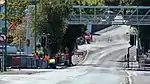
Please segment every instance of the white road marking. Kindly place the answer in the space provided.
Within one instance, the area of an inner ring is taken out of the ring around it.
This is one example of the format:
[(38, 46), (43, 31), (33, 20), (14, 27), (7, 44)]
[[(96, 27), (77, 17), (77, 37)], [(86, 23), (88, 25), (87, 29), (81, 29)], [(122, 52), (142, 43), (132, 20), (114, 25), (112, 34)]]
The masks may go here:
[(126, 70), (125, 71), (128, 75), (129, 84), (133, 84), (132, 81), (131, 76), (132, 76), (130, 72)]
[(87, 50), (86, 55), (84, 58), (81, 62), (82, 63), (86, 60), (88, 55), (89, 49), (90, 49), (88, 45), (86, 45), (86, 52)]
[[(127, 48), (127, 46), (125, 45), (121, 46), (119, 46), (107, 49), (101, 52), (102, 53), (101, 56), (100, 56), (96, 59), (100, 59), (94, 62), (95, 64), (98, 63), (99, 60), (104, 57), (111, 53), (121, 49)], [(98, 52), (98, 54), (99, 54), (99, 53)]]
[(133, 71), (135, 72), (133, 72), (134, 76), (138, 76), (137, 72)]

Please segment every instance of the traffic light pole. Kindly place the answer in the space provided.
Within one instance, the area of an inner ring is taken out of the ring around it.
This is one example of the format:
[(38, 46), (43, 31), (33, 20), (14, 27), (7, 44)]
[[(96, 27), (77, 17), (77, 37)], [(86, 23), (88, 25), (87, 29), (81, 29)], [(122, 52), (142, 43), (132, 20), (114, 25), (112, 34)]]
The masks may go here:
[[(4, 71), (7, 71), (7, 41), (5, 39), (4, 43), (5, 47), (4, 54)], [(8, 30), (7, 25), (7, 0), (5, 0), (5, 34), (7, 37), (7, 28)]]

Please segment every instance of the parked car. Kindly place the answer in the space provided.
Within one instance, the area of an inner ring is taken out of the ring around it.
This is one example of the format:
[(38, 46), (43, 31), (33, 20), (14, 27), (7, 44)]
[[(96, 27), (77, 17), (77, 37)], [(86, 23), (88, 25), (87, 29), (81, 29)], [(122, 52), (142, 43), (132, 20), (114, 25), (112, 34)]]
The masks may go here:
[[(7, 53), (10, 54), (16, 54), (17, 52), (17, 48), (13, 45), (7, 45)], [(4, 50), (5, 52), (5, 46), (0, 45), (0, 52), (1, 54)]]

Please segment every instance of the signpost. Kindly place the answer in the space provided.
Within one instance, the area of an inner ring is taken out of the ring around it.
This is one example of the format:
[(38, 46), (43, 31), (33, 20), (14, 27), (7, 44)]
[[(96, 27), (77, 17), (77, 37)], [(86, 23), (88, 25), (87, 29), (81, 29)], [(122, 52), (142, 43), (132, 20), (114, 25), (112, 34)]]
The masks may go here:
[(1, 33), (0, 36), (0, 42), (2, 46), (2, 51), (1, 64), (1, 70), (3, 73), (4, 69), (4, 63), (5, 65), (4, 60), (5, 57), (3, 52), (5, 52), (4, 49), (4, 41), (6, 40), (6, 36), (5, 35)]
[[(4, 8), (5, 2), (6, 1), (0, 0), (0, 13), (4, 13), (5, 11), (5, 6)], [(2, 53), (2, 57), (0, 59), (1, 63), (0, 61), (1, 66), (1, 70), (3, 73), (4, 69), (4, 54)], [(5, 21), (1, 21), (0, 19), (0, 33), (2, 33), (3, 26), (5, 29), (5, 24), (2, 24), (6, 22)], [(4, 39), (6, 39), (0, 36), (0, 43), (2, 46), (4, 43)], [(2, 47), (2, 51), (3, 53), (3, 46)]]
[[(4, 44), (5, 42), (5, 46), (4, 59), (4, 71), (7, 71), (7, 41), (5, 39)], [(7, 22), (8, 22), (7, 19), (7, 0), (5, 0), (5, 30), (4, 34), (7, 35), (7, 29), (8, 31)]]

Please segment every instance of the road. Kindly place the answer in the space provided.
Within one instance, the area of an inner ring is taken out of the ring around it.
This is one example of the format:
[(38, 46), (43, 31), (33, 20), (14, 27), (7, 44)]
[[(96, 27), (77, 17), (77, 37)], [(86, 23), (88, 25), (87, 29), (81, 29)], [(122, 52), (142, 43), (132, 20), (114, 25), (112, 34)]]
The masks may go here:
[[(30, 75), (0, 75), (0, 84), (35, 84), (33, 83), (40, 84), (123, 84), (127, 83), (132, 84), (148, 84), (150, 83), (148, 80), (148, 75), (145, 75), (145, 73), (150, 73), (148, 72), (127, 71), (123, 70), (123, 66), (121, 62), (117, 62), (122, 59), (127, 52), (127, 49), (129, 45), (128, 42), (129, 39), (127, 34), (126, 36), (126, 32), (127, 32), (129, 27), (127, 26), (121, 25), (123, 26), (113, 26), (98, 32), (95, 33), (100, 34), (100, 36), (94, 36), (92, 37), (96, 39), (96, 42), (94, 42), (88, 45), (84, 45), (82, 46), (89, 50), (87, 51), (89, 52), (84, 61), (79, 64), (79, 65), (74, 67), (70, 67), (66, 69), (52, 70), (48, 70), (47, 72)], [(147, 81), (143, 80), (146, 79), (147, 79)]]

